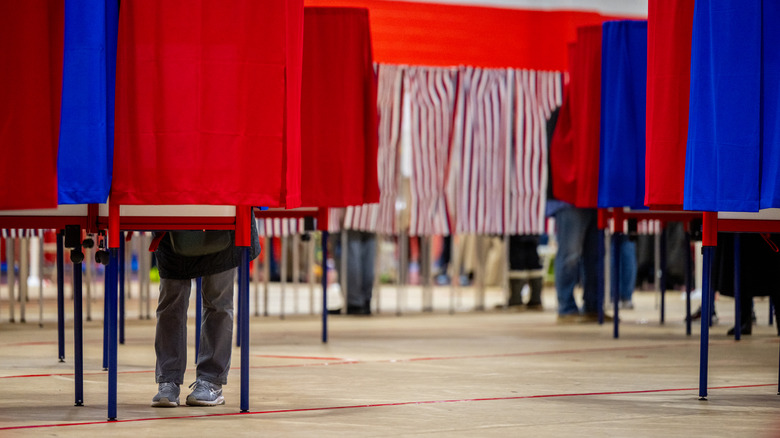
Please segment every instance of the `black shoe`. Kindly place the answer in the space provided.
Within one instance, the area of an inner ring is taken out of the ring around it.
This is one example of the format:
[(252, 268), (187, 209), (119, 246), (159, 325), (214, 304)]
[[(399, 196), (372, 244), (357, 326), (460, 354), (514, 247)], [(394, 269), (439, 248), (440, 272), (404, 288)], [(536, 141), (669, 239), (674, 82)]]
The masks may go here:
[(342, 309), (340, 308), (338, 309), (329, 309), (327, 312), (328, 315), (339, 315), (342, 313)]
[(347, 310), (347, 314), (350, 315), (371, 315), (370, 307), (366, 306), (356, 306), (348, 305)]
[[(748, 323), (742, 323), (741, 326), (741, 335), (751, 335), (752, 333), (752, 324)], [(733, 336), (735, 333), (735, 327), (732, 327), (732, 328), (728, 330), (727, 335)]]
[[(700, 307), (690, 315), (690, 320), (693, 321), (697, 321), (701, 319), (702, 313), (702, 308)], [(713, 310), (711, 324), (712, 325), (716, 324), (718, 322), (718, 318), (717, 314), (715, 310)], [(686, 321), (687, 323), (687, 319), (686, 317)]]

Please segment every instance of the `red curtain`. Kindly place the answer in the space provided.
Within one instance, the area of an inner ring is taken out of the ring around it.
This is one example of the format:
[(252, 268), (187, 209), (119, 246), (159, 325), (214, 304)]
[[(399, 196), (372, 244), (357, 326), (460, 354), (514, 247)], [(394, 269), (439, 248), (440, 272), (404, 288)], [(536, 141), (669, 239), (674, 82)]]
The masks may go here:
[(378, 202), (379, 196), (377, 173), (377, 85), (372, 63), (372, 52), (367, 9), (357, 8), (307, 8), (304, 13), (304, 45), (301, 117), (302, 121), (302, 201), (305, 206), (340, 207)]
[(694, 4), (693, 0), (670, 1), (666, 0), (651, 0), (648, 5), (648, 42), (646, 138), (645, 206), (682, 209), (684, 181), (690, 87), (691, 46)]
[(601, 66), (601, 32), (602, 26), (584, 26), (577, 30), (577, 41), (569, 46), (570, 54), (570, 81), (565, 92), (565, 98), (551, 144), (551, 167), (554, 197), (582, 208), (596, 208), (598, 199), (600, 132)]
[(26, 0), (22, 1), (0, 1), (0, 51), (4, 59), (0, 74), (0, 144), (2, 148), (0, 175), (0, 209), (57, 208), (57, 151), (60, 117), (64, 31), (64, 3), (60, 0)]
[(302, 0), (244, 1), (203, 0), (196, 2), (189, 0), (123, 0), (121, 4), (118, 43), (116, 97), (116, 139), (111, 200), (120, 204), (197, 204), (252, 205), (294, 207), (300, 205), (300, 92), (299, 88), (302, 51)]

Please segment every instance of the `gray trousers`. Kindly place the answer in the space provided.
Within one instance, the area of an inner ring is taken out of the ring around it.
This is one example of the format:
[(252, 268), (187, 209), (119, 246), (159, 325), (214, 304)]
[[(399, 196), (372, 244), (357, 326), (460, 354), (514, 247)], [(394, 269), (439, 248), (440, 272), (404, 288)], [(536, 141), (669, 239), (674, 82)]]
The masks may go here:
[(351, 230), (347, 230), (347, 267), (346, 271), (347, 289), (347, 302), (349, 306), (362, 307), (369, 308), (371, 303), (373, 286), (375, 274), (374, 269), (376, 250), (376, 237), (374, 233)]
[[(226, 384), (232, 353), (233, 307), (234, 280), (236, 272), (236, 268), (202, 278), (202, 319), (199, 351), (196, 370), (196, 378), (220, 385)], [(169, 382), (183, 384), (187, 360), (187, 313), (191, 288), (191, 280), (161, 279), (157, 313), (157, 321), (155, 338), (156, 366), (156, 383)]]

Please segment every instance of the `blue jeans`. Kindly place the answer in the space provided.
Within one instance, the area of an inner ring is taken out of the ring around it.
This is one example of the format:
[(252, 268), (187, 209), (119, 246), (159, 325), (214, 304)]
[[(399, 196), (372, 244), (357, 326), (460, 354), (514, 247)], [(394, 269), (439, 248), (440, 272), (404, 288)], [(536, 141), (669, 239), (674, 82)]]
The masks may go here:
[(376, 238), (374, 233), (351, 230), (347, 230), (347, 265), (346, 269), (347, 301), (348, 306), (370, 309), (375, 272), (374, 274), (374, 265), (376, 250)]
[(585, 313), (597, 313), (599, 304), (598, 287), (598, 246), (597, 209), (578, 208), (571, 206), (567, 206), (562, 208), (555, 213), (556, 225), (556, 236), (558, 243), (554, 269), (559, 315), (578, 314), (580, 310), (574, 296), (575, 287), (582, 279), (583, 289), (583, 309)]
[[(620, 301), (631, 301), (634, 288), (636, 284), (637, 270), (636, 242), (629, 240), (627, 236), (622, 236), (621, 243), (619, 248), (620, 266), (618, 281), (618, 295)], [(614, 253), (611, 257), (611, 263), (614, 269)]]

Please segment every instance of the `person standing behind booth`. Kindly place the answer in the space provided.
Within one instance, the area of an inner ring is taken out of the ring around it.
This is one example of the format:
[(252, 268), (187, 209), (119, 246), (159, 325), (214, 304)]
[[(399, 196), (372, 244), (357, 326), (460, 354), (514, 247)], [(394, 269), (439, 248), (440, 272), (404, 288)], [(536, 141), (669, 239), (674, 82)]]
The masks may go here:
[[(345, 229), (341, 232), (346, 234), (346, 248), (337, 247), (336, 252), (336, 264), (340, 275), (345, 275), (346, 283), (346, 315), (371, 315), (371, 304), (375, 274), (376, 246), (376, 234), (372, 232)], [(341, 255), (342, 250), (347, 250), (346, 259), (346, 266), (341, 265)], [(329, 311), (330, 314), (341, 314), (343, 309), (337, 309)]]
[[(195, 382), (189, 386), (194, 390), (186, 399), (186, 404), (192, 406), (213, 406), (225, 403), (222, 388), (227, 382), (232, 350), (234, 281), (244, 248), (235, 247), (235, 231), (195, 231), (188, 235), (191, 242), (210, 233), (227, 241), (218, 252), (210, 252), (201, 245), (196, 245), (188, 250), (177, 245), (176, 236), (181, 236), (180, 232), (162, 232), (155, 235), (155, 250), (160, 276), (160, 292), (156, 314), (157, 320), (155, 339), (156, 366), (154, 379), (158, 384), (158, 391), (151, 403), (151, 407), (175, 407), (179, 405), (180, 386), (184, 381), (187, 359), (187, 312), (189, 303), (192, 279), (202, 277), (202, 320), (200, 336), (200, 348), (197, 360)], [(250, 261), (260, 254), (260, 243), (254, 220), (252, 219)]]
[(543, 285), (543, 269), (538, 252), (539, 235), (510, 235), (509, 240), (509, 284), (510, 294), (507, 305), (511, 309), (523, 309), (522, 289), (527, 283), (531, 292), (525, 307), (526, 310), (543, 311), (541, 298)]

